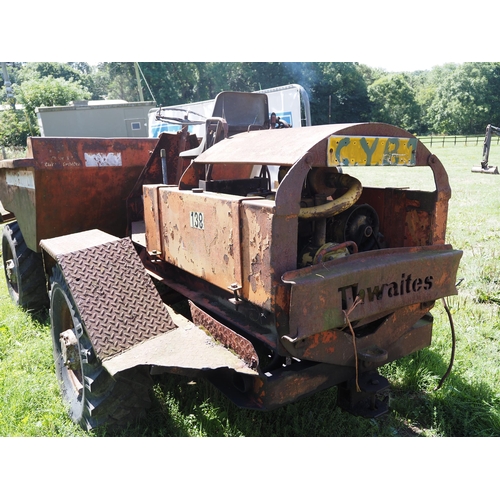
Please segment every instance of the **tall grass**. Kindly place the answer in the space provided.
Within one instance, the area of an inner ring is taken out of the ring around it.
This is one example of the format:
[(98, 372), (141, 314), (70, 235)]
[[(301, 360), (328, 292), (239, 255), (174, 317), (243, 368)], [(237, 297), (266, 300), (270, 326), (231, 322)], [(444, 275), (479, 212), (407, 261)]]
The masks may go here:
[[(434, 390), (448, 366), (452, 347), (450, 325), (442, 303), (438, 301), (433, 311), (435, 320), (432, 346), (384, 367), (380, 370), (391, 382), (391, 412), (378, 420), (357, 418), (341, 411), (336, 405), (336, 387), (274, 411), (265, 413), (238, 409), (203, 379), (194, 380), (170, 375), (158, 379), (152, 394), (153, 405), (146, 419), (131, 426), (119, 435), (129, 436), (500, 436), (500, 266), (499, 262), (500, 222), (500, 176), (471, 173), (471, 167), (479, 164), (483, 148), (479, 147), (438, 147), (433, 150), (447, 168), (453, 192), (448, 219), (448, 241), (465, 252), (459, 270), (459, 295), (448, 299), (457, 335), (455, 363), (452, 372), (440, 390)], [(36, 320), (11, 305), (4, 282), (0, 279), (0, 436), (80, 436), (86, 434), (69, 421), (60, 400), (53, 367), (48, 322), (46, 318)], [(390, 178), (390, 185), (407, 185), (427, 190), (432, 184), (432, 177), (426, 169), (403, 169)], [(492, 146), (490, 164), (500, 163), (500, 146)], [(371, 176), (382, 185), (388, 185), (387, 176), (377, 169)], [(110, 435), (103, 430), (89, 434), (96, 436)]]

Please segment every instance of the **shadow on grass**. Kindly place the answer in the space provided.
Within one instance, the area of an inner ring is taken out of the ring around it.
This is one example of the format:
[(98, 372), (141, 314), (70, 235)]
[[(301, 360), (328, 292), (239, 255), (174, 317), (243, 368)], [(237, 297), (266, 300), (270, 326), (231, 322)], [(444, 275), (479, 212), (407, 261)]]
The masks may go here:
[(402, 374), (401, 383), (395, 383), (392, 388), (394, 396), (391, 402), (391, 410), (418, 433), (427, 430), (433, 435), (454, 437), (479, 436), (485, 437), (500, 436), (500, 416), (498, 394), (483, 380), (468, 381), (459, 375), (457, 369), (453, 369), (441, 388), (435, 391), (440, 378), (448, 369), (448, 361), (439, 354), (428, 348), (395, 362), (398, 371)]
[(268, 412), (239, 409), (204, 379), (190, 380), (182, 376), (164, 375), (155, 385), (152, 406), (146, 418), (114, 436), (185, 437), (190, 436), (309, 437), (434, 436), (500, 436), (500, 414), (497, 408), (497, 396), (486, 383), (480, 381), (469, 383), (453, 371), (439, 391), (434, 390), (440, 377), (448, 369), (447, 361), (428, 348), (391, 364), (387, 371), (396, 371), (401, 382), (393, 385), (391, 391), (391, 408), (389, 413), (375, 420), (352, 416), (338, 408), (336, 402), (337, 388), (331, 388), (281, 408)]
[[(465, 380), (455, 367), (439, 391), (433, 390), (448, 367), (448, 360), (430, 347), (381, 368), (381, 373), (391, 381), (391, 401), (389, 413), (375, 420), (352, 416), (336, 407), (337, 391), (335, 387), (318, 393), (286, 406), (269, 412), (239, 409), (206, 380), (202, 378), (191, 380), (183, 376), (165, 375), (157, 378), (152, 395), (152, 406), (144, 419), (119, 432), (112, 433), (102, 428), (91, 433), (96, 436), (183, 437), (191, 436), (338, 437), (398, 436), (500, 436), (500, 406), (499, 395), (483, 380)], [(47, 311), (31, 316), (42, 324), (50, 323)]]
[(354, 417), (343, 412), (336, 405), (336, 388), (330, 389), (273, 411), (267, 412), (240, 409), (204, 379), (190, 380), (183, 377), (171, 375), (163, 378), (155, 387), (155, 395), (152, 406), (145, 420), (119, 434), (123, 436), (166, 436), (177, 437), (198, 436), (229, 437), (246, 436), (250, 437), (293, 436), (362, 436), (378, 434), (378, 424), (372, 421)]

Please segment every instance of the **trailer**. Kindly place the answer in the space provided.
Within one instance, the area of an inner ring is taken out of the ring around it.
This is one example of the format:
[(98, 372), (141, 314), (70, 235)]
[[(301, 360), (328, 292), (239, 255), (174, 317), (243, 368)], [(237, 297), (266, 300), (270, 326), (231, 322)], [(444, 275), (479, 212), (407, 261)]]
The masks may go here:
[[(389, 382), (377, 372), (379, 367), (431, 345), (434, 301), (457, 293), (455, 280), (462, 252), (446, 243), (446, 222), (451, 191), (444, 166), (415, 136), (397, 127), (380, 123), (359, 123), (276, 129), (271, 126), (266, 94), (222, 93), (217, 96), (215, 108), (225, 112), (207, 119), (203, 141), (186, 131), (162, 134), (156, 139), (30, 138), (27, 158), (0, 162), (0, 201), (18, 220), (5, 226), (3, 238), (5, 276), (13, 299), (23, 308), (49, 307), (56, 372), (71, 419), (86, 429), (123, 425), (143, 415), (148, 407), (152, 377), (167, 373), (205, 377), (241, 408), (269, 411), (330, 387), (338, 385), (338, 406), (354, 414), (373, 418), (389, 410), (386, 395)], [(363, 186), (355, 176), (356, 170), (382, 166), (398, 169), (425, 166), (433, 172), (434, 191)]]

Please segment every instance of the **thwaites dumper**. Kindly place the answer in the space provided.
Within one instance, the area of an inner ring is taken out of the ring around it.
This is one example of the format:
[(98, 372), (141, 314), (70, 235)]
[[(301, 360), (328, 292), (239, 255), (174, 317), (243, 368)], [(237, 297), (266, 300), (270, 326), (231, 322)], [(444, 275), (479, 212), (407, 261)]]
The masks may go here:
[[(87, 429), (103, 424), (117, 425), (142, 415), (149, 403), (148, 392), (151, 375), (166, 373), (205, 376), (240, 407), (269, 410), (338, 384), (338, 405), (354, 413), (373, 417), (387, 410), (382, 395), (388, 384), (376, 368), (430, 345), (433, 319), (430, 313), (437, 299), (456, 294), (455, 279), (462, 252), (445, 243), (448, 202), (451, 192), (444, 166), (421, 142), (404, 130), (382, 123), (341, 124), (271, 130), (265, 94), (222, 93), (218, 96), (213, 117), (206, 122), (207, 132), (202, 144), (184, 128), (179, 134), (164, 134), (158, 139), (95, 139), (31, 138), (26, 159), (3, 161), (0, 170), (0, 200), (18, 219), (4, 228), (3, 257), (9, 290), (18, 304), (32, 309), (49, 301), (56, 370), (72, 419)], [(433, 172), (434, 191), (364, 187), (350, 170), (381, 166), (398, 169), (426, 165)]]

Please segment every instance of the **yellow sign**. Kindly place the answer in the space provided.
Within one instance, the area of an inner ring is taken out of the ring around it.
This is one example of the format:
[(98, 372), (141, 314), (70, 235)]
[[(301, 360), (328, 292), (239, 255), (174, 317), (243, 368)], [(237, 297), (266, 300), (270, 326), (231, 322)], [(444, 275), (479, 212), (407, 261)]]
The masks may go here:
[(417, 138), (381, 137), (343, 136), (336, 136), (334, 135), (329, 137), (327, 158), (328, 166), (382, 165), (385, 166), (396, 165), (415, 166), (416, 162)]

